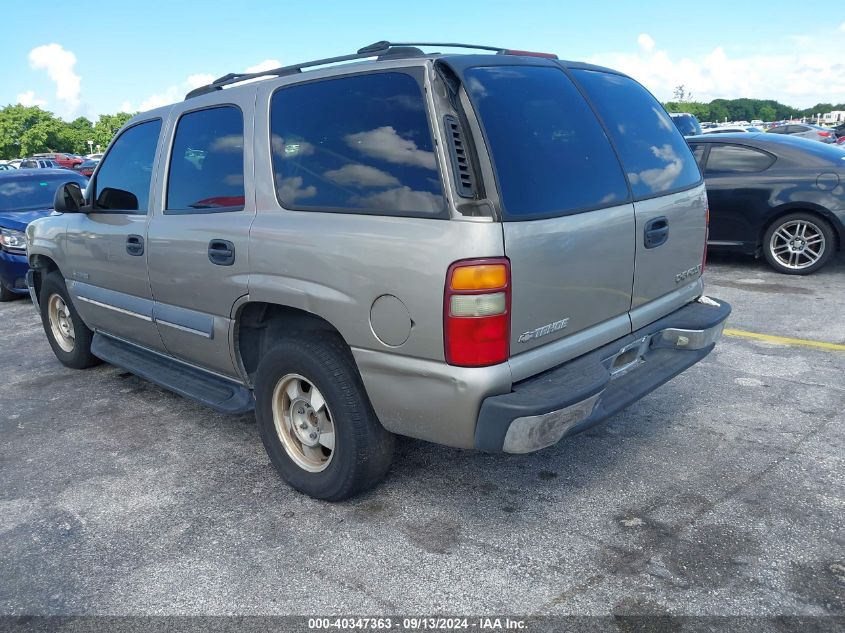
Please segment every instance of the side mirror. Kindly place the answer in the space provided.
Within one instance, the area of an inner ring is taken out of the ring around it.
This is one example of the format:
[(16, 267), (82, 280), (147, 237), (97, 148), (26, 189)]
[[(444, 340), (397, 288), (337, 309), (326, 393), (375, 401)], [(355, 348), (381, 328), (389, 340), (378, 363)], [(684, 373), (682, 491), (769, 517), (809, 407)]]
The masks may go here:
[(85, 198), (79, 184), (75, 182), (68, 182), (61, 185), (56, 191), (54, 198), (53, 209), (58, 212), (79, 212), (81, 208), (85, 205)]

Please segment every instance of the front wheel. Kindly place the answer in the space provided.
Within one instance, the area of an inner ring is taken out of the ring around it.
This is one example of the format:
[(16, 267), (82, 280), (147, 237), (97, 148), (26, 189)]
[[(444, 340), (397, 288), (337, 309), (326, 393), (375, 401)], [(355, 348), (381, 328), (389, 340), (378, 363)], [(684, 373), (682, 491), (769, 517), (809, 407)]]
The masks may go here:
[(810, 274), (823, 267), (833, 253), (835, 246), (835, 236), (832, 228), (828, 222), (814, 215), (808, 213), (798, 212), (779, 218), (766, 231), (763, 240), (763, 252), (768, 263), (777, 271), (785, 274), (802, 275)]
[(352, 497), (374, 486), (384, 477), (392, 461), (394, 437), (382, 427), (370, 403), (351, 354), (340, 338), (330, 333), (303, 333), (281, 341), (262, 358), (258, 368), (255, 386), (256, 416), (261, 437), (272, 463), (285, 481), (297, 490), (317, 499), (339, 501)]
[(55, 271), (48, 274), (42, 282), (39, 301), (42, 321), (50, 345), (59, 361), (68, 367), (79, 369), (90, 367), (102, 362), (90, 352), (93, 333), (85, 324), (71, 302), (63, 277)]

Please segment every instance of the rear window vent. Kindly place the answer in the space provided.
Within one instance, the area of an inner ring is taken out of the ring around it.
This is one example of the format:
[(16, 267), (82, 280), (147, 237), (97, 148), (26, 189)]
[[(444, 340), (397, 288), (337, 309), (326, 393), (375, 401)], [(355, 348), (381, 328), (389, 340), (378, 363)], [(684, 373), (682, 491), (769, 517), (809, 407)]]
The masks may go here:
[(457, 192), (462, 198), (475, 198), (475, 187), (473, 181), (472, 171), (467, 150), (461, 128), (455, 116), (448, 115), (444, 118)]

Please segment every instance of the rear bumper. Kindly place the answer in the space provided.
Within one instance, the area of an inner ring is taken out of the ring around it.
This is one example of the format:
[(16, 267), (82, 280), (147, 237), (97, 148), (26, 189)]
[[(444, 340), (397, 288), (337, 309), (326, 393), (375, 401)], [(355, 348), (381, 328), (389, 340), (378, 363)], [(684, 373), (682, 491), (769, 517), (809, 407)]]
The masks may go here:
[(510, 393), (485, 398), (482, 403), (475, 431), (475, 448), (491, 452), (528, 453), (553, 445), (564, 437), (581, 431), (607, 418), (644, 396), (705, 357), (714, 348), (732, 308), (728, 303), (701, 298), (652, 323), (645, 327), (583, 356), (514, 385)]
[(4, 250), (0, 249), (0, 283), (9, 290), (17, 294), (27, 294), (28, 290), (25, 281), (27, 272), (29, 268), (26, 255), (22, 254), (10, 253)]

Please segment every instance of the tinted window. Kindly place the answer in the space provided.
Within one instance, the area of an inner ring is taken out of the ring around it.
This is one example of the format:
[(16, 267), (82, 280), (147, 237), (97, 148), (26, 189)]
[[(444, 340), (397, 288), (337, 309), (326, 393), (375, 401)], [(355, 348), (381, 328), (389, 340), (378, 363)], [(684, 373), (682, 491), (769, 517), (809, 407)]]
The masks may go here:
[(405, 73), (389, 72), (346, 77), (303, 84), (280, 89), (271, 99), (271, 139), (276, 190), (280, 203), (287, 208), (411, 215), (437, 215), (445, 209), (442, 188), (421, 90), (417, 80)]
[(779, 126), (769, 129), (768, 133), (784, 134), (787, 133), (787, 126)]
[(146, 213), (149, 207), (149, 194), (156, 148), (161, 127), (161, 120), (155, 120), (136, 125), (124, 131), (110, 147), (96, 178), (97, 208)]
[(562, 215), (591, 208), (612, 206), (628, 199), (627, 185), (614, 151), (598, 121), (577, 89), (562, 71), (556, 68), (527, 66), (473, 67), (466, 72), (466, 85), (480, 117), (493, 157), (506, 219), (526, 219)]
[(698, 143), (700, 144), (691, 144), (690, 146), (694, 157), (699, 166), (702, 167), (703, 160), (706, 148), (706, 145)]
[(179, 119), (174, 139), (169, 170), (166, 207), (167, 211), (204, 212), (211, 210), (242, 210), (244, 203), (244, 159), (243, 117), (239, 108), (232, 106), (225, 106), (187, 113)]
[(68, 182), (76, 182), (84, 189), (87, 185), (87, 178), (69, 171), (67, 174), (33, 177), (28, 174), (15, 177), (10, 175), (0, 179), (0, 212), (19, 211), (38, 209), (48, 209), (53, 207), (53, 201), (56, 190), (62, 184)]
[(711, 147), (707, 163), (707, 172), (757, 172), (762, 171), (769, 167), (774, 161), (773, 157), (764, 152), (742, 146), (717, 144)]
[(646, 197), (691, 186), (700, 181), (700, 173), (683, 138), (659, 102), (638, 83), (629, 78), (608, 73), (575, 69), (573, 73), (589, 95), (606, 124), (618, 148), (635, 197)]

